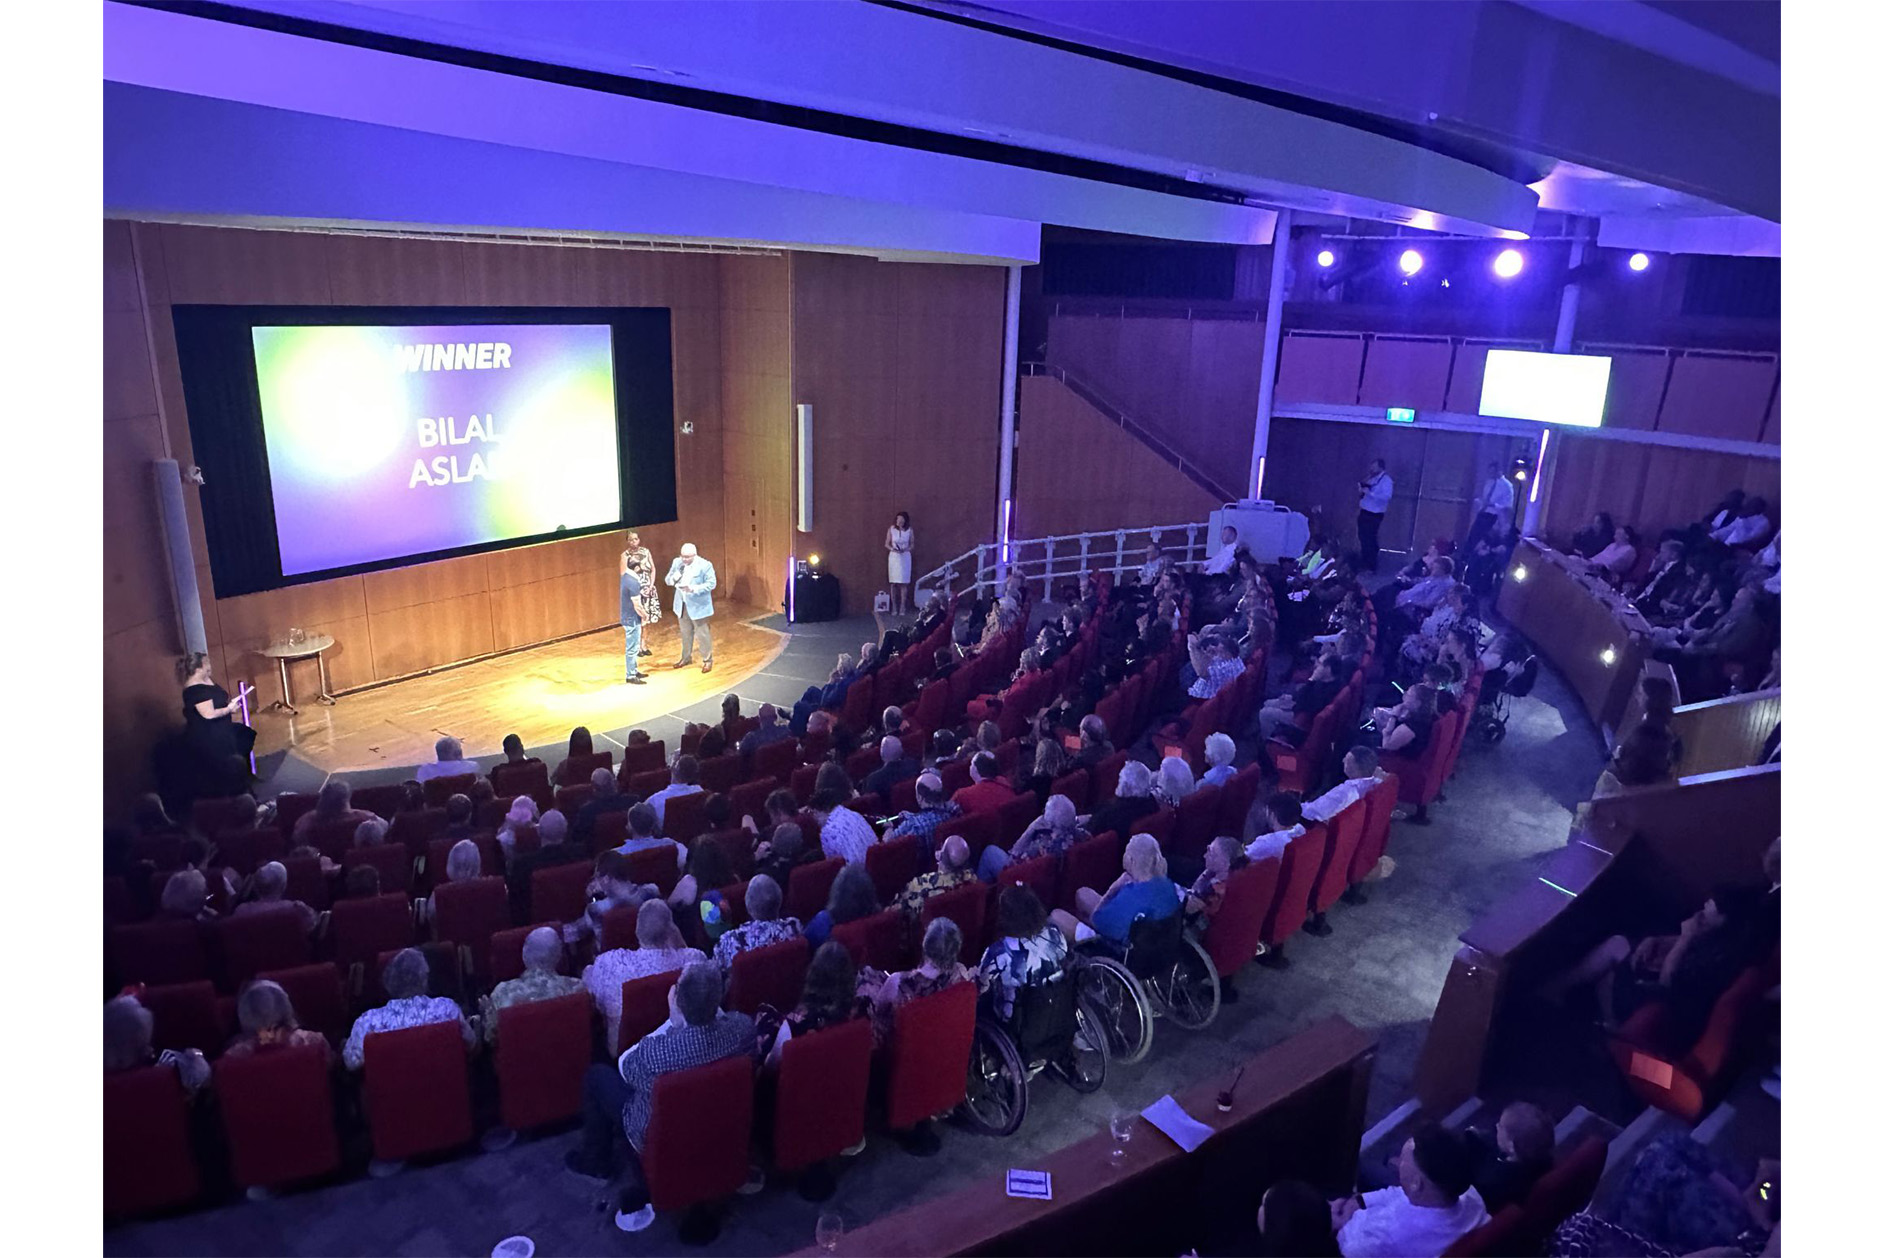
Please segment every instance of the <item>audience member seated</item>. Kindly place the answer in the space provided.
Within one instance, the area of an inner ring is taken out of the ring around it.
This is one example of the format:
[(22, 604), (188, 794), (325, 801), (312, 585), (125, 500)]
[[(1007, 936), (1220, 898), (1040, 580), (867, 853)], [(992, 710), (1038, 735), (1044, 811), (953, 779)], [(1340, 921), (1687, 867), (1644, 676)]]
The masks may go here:
[(627, 823), (627, 835), (623, 843), (616, 849), (625, 855), (666, 846), (675, 847), (677, 866), (685, 868), (689, 858), (688, 846), (661, 834), (659, 819), (654, 808), (647, 803), (638, 803), (628, 808)]
[(1302, 805), (1300, 814), (1309, 821), (1325, 822), (1364, 795), (1385, 779), (1386, 774), (1380, 770), (1378, 756), (1372, 748), (1361, 744), (1349, 749), (1343, 759), (1344, 780), (1314, 800)]
[(1190, 683), (1187, 692), (1191, 698), (1202, 700), (1212, 698), (1245, 670), (1245, 665), (1232, 644), (1217, 634), (1203, 635), (1192, 633), (1187, 640), (1190, 667), (1195, 671), (1195, 680)]
[(1020, 884), (1003, 888), (996, 905), (996, 938), (983, 953), (979, 968), (979, 981), (997, 1017), (1011, 1018), (1016, 994), (1023, 987), (1039, 986), (1060, 980), (1066, 974), (1070, 947), (1066, 936), (1050, 920), (1046, 909), (1034, 891)]
[(792, 868), (820, 859), (817, 852), (806, 844), (801, 825), (792, 821), (785, 821), (775, 826), (771, 838), (758, 843), (754, 850), (755, 875), (762, 874), (769, 875), (781, 886), (787, 882)]
[(1619, 581), (1633, 571), (1638, 558), (1639, 536), (1634, 527), (1623, 525), (1615, 528), (1611, 540), (1582, 564), (1572, 561), (1573, 570), (1600, 573), (1612, 581)]
[(924, 933), (921, 945), (922, 959), (917, 968), (892, 974), (874, 983), (875, 971), (866, 970), (859, 980), (859, 992), (870, 997), (873, 1021), (879, 1044), (887, 1043), (893, 1032), (895, 1010), (905, 1003), (940, 991), (957, 983), (974, 981), (974, 977), (959, 961), (963, 940), (959, 926), (949, 918), (939, 917), (932, 920)]
[(947, 616), (948, 608), (948, 601), (942, 593), (938, 591), (932, 593), (924, 604), (924, 608), (910, 631), (911, 641), (922, 641), (942, 625)]
[(1426, 615), (1437, 609), (1456, 584), (1452, 560), (1442, 555), (1433, 559), (1428, 566), (1428, 575), (1398, 595), (1394, 601), (1396, 617), (1401, 626), (1409, 628), (1421, 622)]
[(1570, 549), (1571, 553), (1586, 560), (1591, 559), (1614, 541), (1616, 527), (1613, 518), (1606, 511), (1597, 511), (1593, 517), (1591, 523), (1573, 534)]
[(704, 728), (701, 734), (694, 754), (698, 761), (714, 760), (725, 754), (732, 748), (722, 725), (715, 724)]
[(912, 918), (919, 917), (925, 902), (932, 897), (957, 886), (976, 881), (976, 872), (969, 868), (970, 852), (966, 841), (958, 834), (946, 839), (936, 854), (936, 869), (916, 876), (906, 886), (897, 899), (896, 905)]
[(1490, 1219), (1484, 1203), (1471, 1181), (1471, 1153), (1463, 1137), (1436, 1124), (1429, 1124), (1405, 1142), (1397, 1162), (1399, 1186), (1348, 1197), (1330, 1204), (1339, 1247), (1344, 1258), (1436, 1258), (1461, 1237)]
[(1655, 559), (1641, 582), (1628, 584), (1623, 588), (1644, 616), (1653, 616), (1682, 601), (1692, 586), (1694, 573), (1687, 561), (1687, 546), (1678, 538), (1665, 538), (1659, 545)]
[(831, 886), (826, 907), (818, 912), (805, 926), (804, 932), (810, 946), (815, 949), (829, 938), (834, 927), (863, 919), (882, 910), (874, 884), (862, 863), (848, 864), (839, 871)]
[(1125, 846), (1122, 873), (1102, 895), (1085, 886), (1076, 891), (1074, 912), (1056, 908), (1051, 917), (1063, 933), (1077, 942), (1099, 938), (1121, 947), (1129, 943), (1131, 925), (1140, 918), (1161, 921), (1181, 911), (1181, 892), (1167, 875), (1165, 860), (1156, 839), (1147, 834), (1135, 834)]
[(868, 847), (877, 842), (877, 834), (865, 818), (845, 805), (855, 797), (840, 765), (828, 762), (818, 772), (816, 789), (808, 810), (819, 823), (819, 842), (826, 858), (841, 858), (854, 865), (862, 866)]
[(1305, 730), (1304, 722), (1313, 720), (1342, 690), (1346, 680), (1335, 675), (1336, 656), (1325, 652), (1315, 659), (1309, 679), (1298, 686), (1292, 694), (1282, 694), (1266, 702), (1258, 713), (1259, 731), (1264, 742), (1280, 737), (1293, 745), (1298, 743)]
[(1420, 621), (1416, 629), (1402, 640), (1400, 648), (1402, 667), (1409, 672), (1417, 670), (1441, 656), (1453, 632), (1473, 623), (1473, 606), (1469, 591), (1462, 585), (1455, 584), (1446, 593), (1440, 604)]
[(1175, 809), (1185, 799), (1195, 792), (1197, 787), (1193, 772), (1187, 760), (1180, 753), (1164, 756), (1152, 787), (1153, 797), (1160, 807)]
[[(1044, 708), (1030, 734), (1032, 741), (1030, 756), (1025, 755), (1017, 764), (1010, 783), (1017, 795), (1033, 795), (1037, 806), (1043, 806), (1056, 780), (1071, 770), (1066, 752), (1045, 722)], [(1023, 738), (1022, 753), (1028, 752), (1028, 741)]]
[(285, 865), (277, 861), (270, 861), (257, 868), (249, 884), (253, 898), (236, 905), (232, 911), (232, 917), (265, 912), (287, 912), (296, 914), (306, 932), (313, 933), (319, 925), (320, 915), (315, 909), (301, 901), (287, 897), (288, 873)]
[(1299, 796), (1292, 792), (1281, 792), (1253, 805), (1245, 822), (1244, 853), (1251, 862), (1281, 857), (1288, 843), (1306, 833), (1306, 827), (1302, 824), (1303, 805)]
[[(584, 1113), (581, 1146), (564, 1158), (568, 1169), (593, 1179), (611, 1179), (625, 1160), (626, 1178), (619, 1196), (615, 1225), (624, 1232), (640, 1232), (655, 1221), (640, 1160), (641, 1148), (651, 1114), (653, 1081), (663, 1074), (705, 1065), (731, 1057), (756, 1054), (754, 1022), (744, 1014), (720, 1009), (725, 988), (718, 968), (702, 962), (688, 964), (669, 993), (670, 1020), (627, 1049), (614, 1065), (591, 1065), (584, 1079)], [(618, 1139), (626, 1136), (626, 1159), (618, 1156)]]
[(899, 814), (884, 835), (885, 840), (907, 837), (919, 838), (925, 861), (930, 857), (933, 847), (933, 837), (938, 827), (963, 814), (961, 806), (947, 797), (940, 775), (931, 770), (922, 772), (916, 779), (916, 809)]
[(1768, 541), (1772, 531), (1772, 525), (1766, 513), (1767, 505), (1762, 497), (1749, 497), (1745, 502), (1738, 515), (1726, 524), (1710, 532), (1712, 539), (1728, 547), (1758, 550)]
[(819, 706), (827, 710), (837, 710), (843, 706), (850, 686), (856, 675), (854, 659), (849, 653), (841, 653), (838, 658), (827, 683), (820, 695)]
[(1081, 822), (1070, 799), (1062, 794), (1049, 797), (1042, 815), (1029, 824), (1008, 852), (993, 844), (984, 849), (978, 868), (979, 876), (992, 882), (1008, 864), (1045, 857), (1064, 855), (1076, 842), (1089, 837), (1091, 832)]
[(973, 757), (983, 752), (995, 753), (1002, 742), (998, 723), (993, 719), (984, 720), (977, 726), (971, 749), (968, 754), (972, 766)]
[(467, 1047), (475, 1046), (475, 1033), (459, 1007), (452, 999), (426, 995), (431, 972), (425, 954), (416, 948), (405, 948), (386, 963), (381, 974), (381, 985), (389, 998), (385, 1005), (365, 1011), (355, 1021), (342, 1051), (343, 1060), (348, 1069), (359, 1070), (364, 1066), (364, 1042), (369, 1035), (435, 1023), (457, 1021)]
[(1301, 1180), (1281, 1180), (1271, 1185), (1260, 1200), (1256, 1217), (1257, 1243), (1250, 1251), (1264, 1258), (1338, 1258), (1341, 1252), (1335, 1239), (1330, 1204), (1315, 1188)]
[(415, 772), (415, 778), (422, 783), (437, 778), (480, 773), (480, 767), (476, 762), (465, 758), (459, 740), (446, 734), (435, 741), (435, 761), (418, 766)]
[(1086, 829), (1095, 836), (1111, 831), (1123, 836), (1133, 834), (1139, 821), (1157, 811), (1160, 805), (1152, 795), (1153, 784), (1151, 772), (1141, 761), (1129, 760), (1121, 767), (1114, 798), (1098, 806), (1086, 820)]
[[(165, 881), (160, 895), (157, 915), (160, 919), (194, 921), (206, 923), (216, 921), (219, 915), (208, 902), (209, 890), (207, 879), (200, 869), (187, 867), (173, 874)], [(284, 866), (283, 883), (285, 890), (285, 870)]]
[(223, 1050), (223, 1057), (245, 1057), (280, 1047), (311, 1047), (319, 1049), (323, 1057), (331, 1062), (332, 1050), (328, 1041), (321, 1033), (299, 1027), (290, 996), (279, 984), (270, 980), (258, 979), (245, 984), (237, 996), (236, 1013), (240, 1031)]
[(1251, 863), (1238, 837), (1225, 835), (1214, 838), (1205, 850), (1203, 869), (1189, 888), (1183, 892), (1183, 907), (1188, 922), (1200, 931), (1206, 930), (1223, 905), (1229, 875)]
[(563, 956), (563, 944), (560, 933), (554, 927), (542, 926), (533, 930), (526, 936), (521, 949), (524, 972), (518, 977), (498, 983), (481, 1001), (483, 1035), (487, 1043), (496, 1043), (499, 1011), (509, 1006), (570, 995), (584, 990), (582, 979), (557, 972)]
[(311, 835), (333, 823), (349, 822), (354, 826), (375, 817), (375, 813), (351, 807), (351, 785), (342, 778), (330, 777), (319, 789), (315, 806), (296, 821), (289, 839), (291, 845), (299, 845), (309, 841)]
[[(1592, 800), (1607, 798), (1666, 781), (1671, 777), (1675, 754), (1672, 736), (1666, 727), (1645, 721), (1632, 730), (1618, 745), (1592, 790)], [(1579, 809), (1578, 825), (1587, 820), (1587, 809)]]
[(586, 727), (578, 726), (571, 731), (568, 741), (565, 758), (559, 762), (552, 775), (552, 786), (575, 785), (586, 777), (590, 770), (585, 761), (594, 754), (592, 734)]
[(536, 758), (528, 756), (521, 737), (514, 733), (505, 736), (501, 745), (505, 760), (491, 769), (488, 775), (494, 782), (496, 773), (501, 769), (543, 763)]
[(787, 941), (804, 934), (802, 926), (796, 917), (781, 916), (783, 893), (781, 883), (766, 873), (757, 873), (749, 880), (745, 895), (745, 907), (750, 920), (739, 926), (725, 929), (715, 942), (714, 959), (722, 970), (729, 970), (734, 957), (743, 952)]
[(874, 794), (887, 801), (895, 785), (918, 775), (922, 768), (920, 759), (906, 754), (901, 738), (892, 733), (885, 733), (879, 744), (882, 761), (878, 768), (864, 778), (861, 789), (864, 793)]
[(979, 751), (970, 762), (971, 784), (956, 791), (951, 799), (966, 813), (993, 811), (1014, 798), (1016, 793), (999, 775), (999, 763), (992, 750)]
[(496, 799), (495, 789), (488, 777), (481, 776), (474, 779), (469, 788), (469, 796), (475, 805), (480, 808)]
[(1654, 658), (1673, 664), (1683, 695), (1693, 702), (1725, 693), (1723, 667), (1732, 663), (1747, 669), (1764, 665), (1776, 641), (1777, 601), (1762, 588), (1757, 576), (1736, 590), (1725, 614), (1709, 628), (1687, 635), (1677, 635), (1674, 644), (1656, 649)]
[(689, 754), (682, 754), (676, 758), (673, 765), (670, 785), (650, 795), (646, 801), (655, 811), (660, 829), (666, 830), (665, 808), (669, 799), (702, 793), (703, 789), (699, 784), (700, 758)]
[(1554, 1166), (1556, 1132), (1547, 1114), (1534, 1104), (1520, 1101), (1505, 1106), (1492, 1132), (1470, 1128), (1464, 1133), (1471, 1156), (1473, 1186), (1478, 1190), (1487, 1211), (1494, 1214), (1507, 1205), (1522, 1203), (1538, 1180)]
[[(468, 837), (454, 843), (448, 851), (443, 876), (437, 880), (442, 883), (465, 881), (483, 876), (483, 856), (477, 844)], [(418, 920), (423, 923), (435, 920), (435, 896), (428, 896), (418, 903)]]
[(533, 875), (539, 870), (565, 864), (585, 862), (590, 859), (586, 850), (569, 840), (569, 826), (560, 810), (553, 809), (544, 814), (538, 826), (539, 846), (535, 851), (518, 854), (510, 859), (506, 872), (507, 887), (514, 919), (520, 923), (532, 921), (534, 915), (531, 905)]
[(476, 806), (470, 796), (460, 793), (448, 797), (445, 807), (445, 827), (441, 836), (455, 841), (472, 838), (475, 833), (475, 818)]
[(1115, 753), (1105, 722), (1095, 715), (1088, 715), (1079, 722), (1080, 747), (1073, 761), (1073, 767), (1091, 769)]
[(1676, 1029), (1674, 1035), (1690, 1040), (1699, 1035), (1716, 1000), (1747, 966), (1761, 961), (1775, 942), (1773, 915), (1767, 910), (1766, 889), (1723, 885), (1674, 934), (1649, 936), (1634, 944), (1620, 934), (1607, 939), (1566, 972), (1543, 986), (1539, 995), (1551, 1004), (1580, 989), (1592, 988), (1604, 1026), (1614, 1028), (1651, 1000), (1665, 1003)]
[(1675, 1255), (1777, 1255), (1779, 1251), (1780, 1203), (1780, 1162), (1761, 1157), (1743, 1184), (1715, 1166), (1708, 1150), (1684, 1133), (1660, 1137), (1641, 1153), (1616, 1192), (1608, 1195), (1608, 1218), (1586, 1210), (1572, 1216), (1558, 1227), (1546, 1251), (1560, 1258), (1592, 1258), (1625, 1255), (1670, 1258)]
[(774, 743), (790, 739), (792, 734), (788, 726), (780, 721), (778, 710), (773, 704), (761, 704), (756, 715), (758, 725), (741, 739), (738, 749), (743, 756), (750, 757), (760, 748)]
[(166, 1050), (160, 1054), (153, 1051), (154, 1016), (135, 996), (123, 995), (107, 1001), (104, 1007), (104, 1073), (108, 1075), (158, 1065), (173, 1069), (186, 1092), (193, 1096), (210, 1081), (211, 1072), (209, 1064), (199, 1049)]
[(763, 818), (756, 820), (750, 814), (739, 819), (741, 827), (763, 839), (770, 838), (780, 824), (787, 822), (801, 823), (800, 818), (800, 808), (796, 798), (789, 789), (781, 788), (770, 793), (765, 799)]
[(595, 873), (585, 888), (589, 902), (581, 918), (565, 925), (562, 933), (565, 941), (572, 943), (586, 937), (599, 937), (607, 914), (619, 908), (639, 909), (646, 901), (660, 898), (657, 886), (636, 882), (626, 855), (611, 849), (597, 857)]
[(799, 1002), (782, 1016), (768, 1005), (762, 1005), (755, 1020), (757, 1040), (765, 1065), (776, 1068), (784, 1047), (793, 1039), (870, 1014), (870, 1001), (858, 992), (858, 970), (847, 948), (832, 939), (819, 946), (810, 958)]
[(600, 953), (584, 970), (580, 980), (605, 1018), (607, 1045), (616, 1044), (622, 1011), (622, 987), (625, 982), (675, 970), (706, 959), (704, 954), (686, 944), (674, 922), (672, 911), (666, 902), (657, 898), (642, 902), (637, 917), (636, 932), (638, 948), (616, 948)]
[(1208, 767), (1198, 785), (1222, 788), (1227, 784), (1237, 771), (1234, 763), (1237, 752), (1235, 740), (1228, 733), (1216, 732), (1207, 736), (1204, 748), (1204, 757)]
[(1379, 707), (1374, 710), (1374, 719), (1379, 738), (1379, 751), (1394, 752), (1411, 759), (1423, 754), (1432, 736), (1438, 717), (1436, 695), (1429, 685), (1420, 682), (1407, 690), (1400, 704), (1392, 708)]
[(538, 808), (534, 800), (528, 795), (517, 795), (513, 800), (495, 835), (496, 840), (507, 859), (514, 850), (518, 833), (527, 827), (534, 826), (538, 820)]

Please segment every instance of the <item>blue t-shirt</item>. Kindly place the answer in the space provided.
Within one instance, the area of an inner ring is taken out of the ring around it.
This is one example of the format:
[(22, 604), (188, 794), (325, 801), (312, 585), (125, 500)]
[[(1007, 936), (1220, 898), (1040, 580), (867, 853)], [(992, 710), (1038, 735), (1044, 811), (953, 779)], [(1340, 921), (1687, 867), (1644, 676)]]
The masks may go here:
[(1091, 923), (1093, 929), (1102, 936), (1117, 943), (1128, 943), (1132, 921), (1141, 916), (1160, 921), (1172, 916), (1179, 910), (1180, 900), (1177, 886), (1167, 876), (1150, 880), (1126, 884), (1094, 913)]

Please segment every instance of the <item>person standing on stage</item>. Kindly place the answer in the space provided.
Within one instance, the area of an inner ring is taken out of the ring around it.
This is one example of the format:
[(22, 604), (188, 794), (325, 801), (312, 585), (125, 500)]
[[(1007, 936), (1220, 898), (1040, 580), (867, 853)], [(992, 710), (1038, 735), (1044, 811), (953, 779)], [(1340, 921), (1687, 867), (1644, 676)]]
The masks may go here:
[(656, 579), (655, 563), (651, 552), (641, 542), (637, 531), (631, 530), (626, 535), (627, 548), (622, 553), (622, 572), (632, 572), (642, 587), (638, 600), (640, 622), (644, 629), (644, 638), (639, 653), (642, 657), (653, 653), (645, 640), (645, 628), (659, 622), (662, 610)]
[(639, 671), (638, 660), (642, 652), (642, 597), (646, 588), (628, 561), (628, 554), (624, 552), (622, 569), (620, 575), (620, 621), (625, 637), (625, 683), (641, 685), (646, 684), (646, 677)]
[(1394, 487), (1384, 459), (1376, 458), (1370, 466), (1369, 475), (1359, 483), (1360, 502), (1357, 523), (1361, 555), (1361, 567), (1370, 572), (1377, 570), (1379, 551), (1379, 530), (1392, 497)]
[(905, 511), (898, 511), (887, 531), (885, 543), (888, 554), (888, 580), (892, 597), (891, 615), (903, 616), (911, 613), (911, 589), (913, 565), (913, 531), (909, 514)]
[(681, 656), (672, 667), (684, 667), (691, 663), (696, 632), (700, 638), (702, 657), (701, 672), (710, 674), (713, 664), (713, 640), (708, 622), (714, 613), (711, 593), (717, 586), (716, 574), (712, 564), (699, 556), (694, 544), (686, 542), (665, 577), (665, 584), (675, 588), (675, 609), (679, 622)]

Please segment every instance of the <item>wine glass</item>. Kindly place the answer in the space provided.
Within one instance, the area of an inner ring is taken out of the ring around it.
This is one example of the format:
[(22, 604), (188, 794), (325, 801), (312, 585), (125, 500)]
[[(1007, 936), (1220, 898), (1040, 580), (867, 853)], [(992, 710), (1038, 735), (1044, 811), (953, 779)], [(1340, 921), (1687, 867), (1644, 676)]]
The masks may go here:
[(1111, 1161), (1115, 1166), (1123, 1164), (1126, 1152), (1125, 1146), (1131, 1138), (1134, 1115), (1129, 1110), (1117, 1109), (1110, 1115), (1109, 1128), (1114, 1140), (1114, 1147), (1111, 1153)]
[(823, 1212), (818, 1217), (815, 1227), (815, 1239), (819, 1247), (827, 1252), (834, 1252), (844, 1233), (844, 1223), (842, 1217), (834, 1212)]

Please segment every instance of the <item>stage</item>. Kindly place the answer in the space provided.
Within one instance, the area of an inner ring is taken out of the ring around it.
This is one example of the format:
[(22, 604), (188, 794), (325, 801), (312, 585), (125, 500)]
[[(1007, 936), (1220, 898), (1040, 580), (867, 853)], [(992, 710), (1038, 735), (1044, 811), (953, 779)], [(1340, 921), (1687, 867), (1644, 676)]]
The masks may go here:
[[(299, 715), (267, 710), (255, 714), (256, 752), (266, 776), (286, 777), (277, 788), (305, 789), (309, 768), (320, 776), (343, 772), (363, 782), (388, 779), (434, 757), (434, 742), (445, 733), (460, 739), (467, 757), (488, 762), (501, 755), (502, 738), (513, 732), (554, 767), (574, 725), (585, 725), (594, 733), (596, 749), (612, 748), (610, 736), (644, 725), (663, 738), (666, 717), (686, 712), (687, 719), (717, 719), (717, 702), (778, 660), (792, 637), (778, 617), (724, 605), (712, 621), (715, 645), (714, 670), (703, 675), (698, 660), (682, 670), (669, 667), (678, 655), (678, 625), (670, 613), (643, 635), (653, 654), (640, 658), (649, 683), (636, 687), (623, 681), (623, 631), (615, 627), (341, 695), (331, 707), (301, 695)], [(766, 699), (797, 698), (787, 685), (747, 703), (748, 713)], [(283, 772), (268, 773), (279, 762)]]

